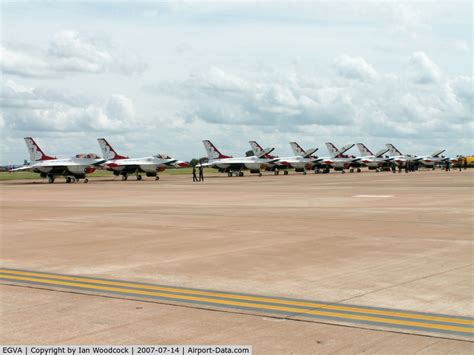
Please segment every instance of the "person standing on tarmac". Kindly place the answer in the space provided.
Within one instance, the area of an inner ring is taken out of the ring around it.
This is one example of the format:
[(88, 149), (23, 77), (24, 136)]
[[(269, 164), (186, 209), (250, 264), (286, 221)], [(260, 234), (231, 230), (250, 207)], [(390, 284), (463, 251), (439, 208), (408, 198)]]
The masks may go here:
[(460, 156), (458, 159), (459, 171), (462, 171), (462, 166), (463, 158)]
[(202, 162), (199, 167), (199, 181), (204, 181), (203, 169), (202, 164)]
[(193, 178), (193, 182), (197, 182), (198, 180), (196, 173), (196, 166), (194, 163), (192, 171)]
[(463, 162), (464, 168), (465, 171), (467, 168), (467, 164), (468, 166), (467, 162), (467, 158), (465, 156), (464, 160), (464, 164)]
[(445, 169), (446, 167), (446, 171), (450, 171), (450, 164), (449, 160), (446, 160), (445, 165), (446, 165)]

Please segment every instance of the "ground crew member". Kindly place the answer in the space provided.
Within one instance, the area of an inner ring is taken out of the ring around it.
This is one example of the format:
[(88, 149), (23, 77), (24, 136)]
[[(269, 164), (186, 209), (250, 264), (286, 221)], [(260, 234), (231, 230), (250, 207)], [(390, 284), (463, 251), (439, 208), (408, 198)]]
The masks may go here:
[(193, 178), (193, 182), (195, 182), (199, 181), (196, 175), (196, 167), (197, 166), (193, 165), (193, 171), (192, 169)]
[(410, 163), (411, 162), (407, 161), (405, 163), (405, 172), (408, 173), (409, 171), (409, 167)]
[(462, 171), (462, 166), (463, 158), (460, 156), (458, 159), (458, 161), (459, 171)]
[(200, 164), (199, 169), (199, 181), (204, 181), (203, 170), (202, 164)]
[(391, 169), (393, 173), (396, 173), (396, 164), (394, 163), (391, 164)]
[(449, 160), (446, 160), (445, 164), (446, 166), (446, 171), (450, 171), (450, 164)]
[(467, 162), (467, 158), (464, 158), (464, 170), (468, 169), (467, 168), (467, 164), (468, 166)]

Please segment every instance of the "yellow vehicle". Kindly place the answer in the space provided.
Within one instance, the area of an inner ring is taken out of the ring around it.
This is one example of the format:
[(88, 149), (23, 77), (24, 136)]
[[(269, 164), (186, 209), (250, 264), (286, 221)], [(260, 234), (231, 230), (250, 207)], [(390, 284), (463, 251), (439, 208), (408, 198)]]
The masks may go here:
[(474, 155), (470, 155), (472, 156), (459, 156), (451, 160), (454, 166), (459, 166), (460, 163), (463, 167), (464, 165), (464, 161), (468, 162), (467, 163), (467, 167), (474, 167)]
[(467, 161), (468, 168), (469, 167), (474, 167), (474, 155), (469, 156), (465, 157), (465, 158)]

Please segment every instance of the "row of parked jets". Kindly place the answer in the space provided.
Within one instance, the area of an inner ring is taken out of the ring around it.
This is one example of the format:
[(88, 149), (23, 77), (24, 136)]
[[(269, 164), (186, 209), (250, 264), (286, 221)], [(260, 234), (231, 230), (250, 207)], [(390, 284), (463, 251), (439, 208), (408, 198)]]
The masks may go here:
[[(211, 141), (205, 139), (203, 143), (208, 157), (200, 159), (200, 165), (204, 167), (211, 167), (230, 176), (244, 176), (244, 169), (261, 176), (263, 170), (272, 171), (276, 176), (282, 171), (286, 176), (289, 168), (294, 168), (296, 172), (306, 174), (309, 169), (316, 173), (323, 172), (328, 172), (332, 169), (343, 173), (347, 170), (361, 172), (360, 168), (364, 166), (377, 171), (388, 164), (403, 166), (409, 162), (416, 162), (427, 167), (433, 167), (450, 159), (441, 155), (445, 150), (439, 150), (431, 155), (423, 156), (415, 156), (402, 153), (391, 144), (387, 144), (385, 148), (374, 154), (362, 143), (349, 144), (340, 149), (331, 143), (325, 143), (330, 156), (323, 157), (315, 155), (319, 148), (304, 150), (297, 142), (290, 142), (294, 155), (286, 157), (279, 157), (271, 154), (275, 148), (264, 149), (255, 141), (249, 141), (253, 155), (242, 157), (234, 157), (222, 154)], [(71, 158), (60, 159), (45, 154), (33, 138), (26, 136), (25, 141), (31, 160), (22, 166), (8, 169), (12, 172), (29, 170), (38, 173), (44, 178), (48, 178), (48, 183), (53, 183), (58, 176), (65, 177), (67, 183), (81, 181), (88, 182), (87, 175), (92, 173), (98, 168), (112, 171), (114, 175), (121, 176), (123, 180), (127, 180), (129, 175), (135, 175), (137, 180), (142, 180), (142, 173), (149, 177), (154, 177), (159, 180), (158, 172), (162, 171), (168, 168), (178, 168), (190, 166), (188, 162), (178, 160), (164, 154), (159, 154), (147, 157), (133, 158), (118, 154), (105, 138), (99, 138), (98, 142), (104, 157), (92, 153), (86, 154), (79, 154)], [(361, 156), (356, 156), (344, 154), (356, 144)]]

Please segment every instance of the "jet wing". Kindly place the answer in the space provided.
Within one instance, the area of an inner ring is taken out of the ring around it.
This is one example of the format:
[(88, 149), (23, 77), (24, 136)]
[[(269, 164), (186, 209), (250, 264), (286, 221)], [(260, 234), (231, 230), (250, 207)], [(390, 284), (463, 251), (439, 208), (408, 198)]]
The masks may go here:
[(24, 171), (29, 170), (35, 169), (33, 167), (29, 165), (24, 165), (26, 166), (22, 166), (17, 168), (9, 169), (8, 172)]
[(437, 157), (443, 153), (444, 151), (445, 153), (445, 149), (443, 149), (438, 151), (437, 151), (432, 154), (432, 157)]
[(342, 154), (349, 150), (353, 147), (354, 147), (355, 144), (348, 144), (346, 145), (339, 150), (338, 154)]
[(308, 158), (318, 150), (320, 148), (310, 148), (312, 149), (308, 149), (303, 156), (304, 158)]
[(268, 148), (263, 150), (256, 156), (260, 158), (261, 158), (268, 154), (269, 154), (276, 148)]
[(101, 160), (91, 164), (85, 164), (84, 162), (69, 160), (63, 161), (47, 160), (44, 161), (38, 162), (32, 164), (21, 166), (21, 167), (9, 170), (9, 171), (13, 172), (18, 171), (32, 170), (45, 167), (58, 167), (79, 166), (99, 166), (107, 160)]
[(152, 160), (125, 160), (117, 159), (119, 160), (115, 160), (109, 161), (108, 160), (107, 165), (116, 167), (119, 166), (133, 167), (144, 166), (164, 166), (162, 165), (169, 166), (173, 166), (179, 160), (175, 159), (172, 159), (164, 160), (160, 163), (157, 162)]
[(390, 150), (387, 147), (386, 149), (382, 149), (375, 154), (375, 157), (379, 158), (382, 157), (384, 157), (382, 156)]

